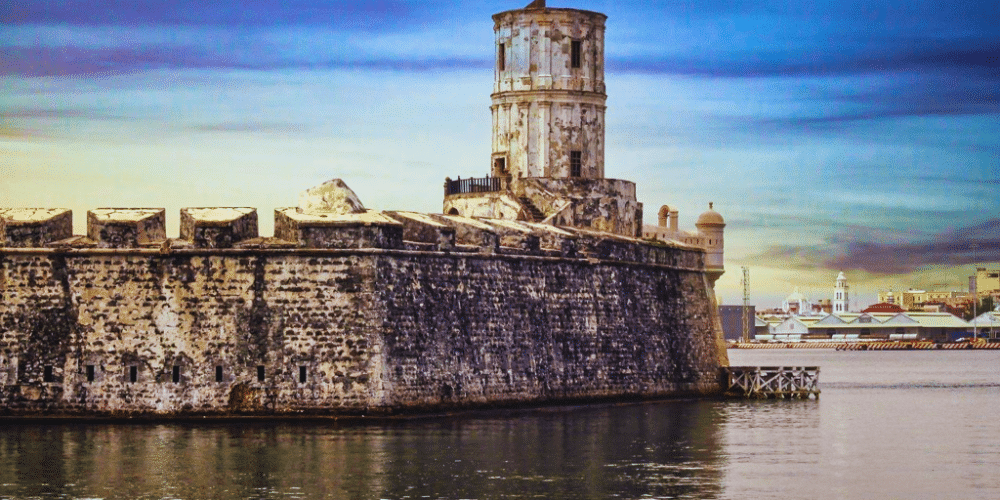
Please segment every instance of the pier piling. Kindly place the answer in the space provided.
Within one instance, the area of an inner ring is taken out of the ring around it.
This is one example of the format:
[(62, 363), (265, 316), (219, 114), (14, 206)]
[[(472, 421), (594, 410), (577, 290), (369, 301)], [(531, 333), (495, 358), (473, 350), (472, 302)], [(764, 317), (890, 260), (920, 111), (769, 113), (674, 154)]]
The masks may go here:
[(753, 399), (807, 399), (812, 396), (818, 399), (820, 392), (818, 384), (819, 367), (724, 367), (724, 371), (727, 379), (726, 395), (732, 397), (739, 397)]

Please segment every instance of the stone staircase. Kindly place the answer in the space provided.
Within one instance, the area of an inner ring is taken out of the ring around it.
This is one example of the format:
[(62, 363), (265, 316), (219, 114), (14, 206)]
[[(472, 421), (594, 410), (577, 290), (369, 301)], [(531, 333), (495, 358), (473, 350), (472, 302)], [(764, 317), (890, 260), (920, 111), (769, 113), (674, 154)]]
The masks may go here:
[(544, 220), (545, 216), (532, 202), (529, 198), (523, 196), (518, 198), (528, 222), (540, 222)]

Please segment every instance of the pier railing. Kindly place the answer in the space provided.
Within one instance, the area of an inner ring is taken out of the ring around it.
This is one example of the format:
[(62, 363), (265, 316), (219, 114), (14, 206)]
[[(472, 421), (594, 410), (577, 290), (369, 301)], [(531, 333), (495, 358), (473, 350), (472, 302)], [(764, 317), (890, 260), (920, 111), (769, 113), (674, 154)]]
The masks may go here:
[(765, 399), (770, 398), (808, 399), (811, 395), (818, 399), (820, 392), (818, 385), (819, 367), (724, 367), (727, 380), (726, 394), (730, 396)]
[(445, 196), (460, 194), (475, 193), (500, 192), (506, 189), (506, 179), (501, 177), (487, 177), (485, 178), (476, 178), (460, 179), (456, 180), (446, 179), (445, 184)]

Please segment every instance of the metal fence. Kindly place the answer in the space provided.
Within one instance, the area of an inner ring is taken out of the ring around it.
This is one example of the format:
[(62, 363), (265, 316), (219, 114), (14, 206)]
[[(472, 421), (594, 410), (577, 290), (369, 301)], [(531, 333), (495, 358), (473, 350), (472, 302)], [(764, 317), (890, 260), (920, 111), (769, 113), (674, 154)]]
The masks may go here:
[(473, 193), (499, 192), (505, 189), (504, 179), (499, 177), (489, 177), (485, 178), (475, 178), (452, 180), (446, 180), (445, 185), (445, 196), (451, 195)]

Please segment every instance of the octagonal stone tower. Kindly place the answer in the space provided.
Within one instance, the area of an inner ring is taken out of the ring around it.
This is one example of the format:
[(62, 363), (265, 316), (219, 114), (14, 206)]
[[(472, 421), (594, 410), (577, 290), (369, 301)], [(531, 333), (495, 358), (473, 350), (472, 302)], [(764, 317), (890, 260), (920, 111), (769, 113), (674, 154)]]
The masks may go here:
[(492, 142), (493, 159), (492, 176), (522, 178), (583, 178), (600, 179), (604, 177), (605, 114), (604, 54), (605, 14), (588, 11), (545, 7), (545, 2), (535, 2), (523, 9), (502, 12), (493, 16), (496, 39), (495, 83), (492, 98), (493, 137)]

